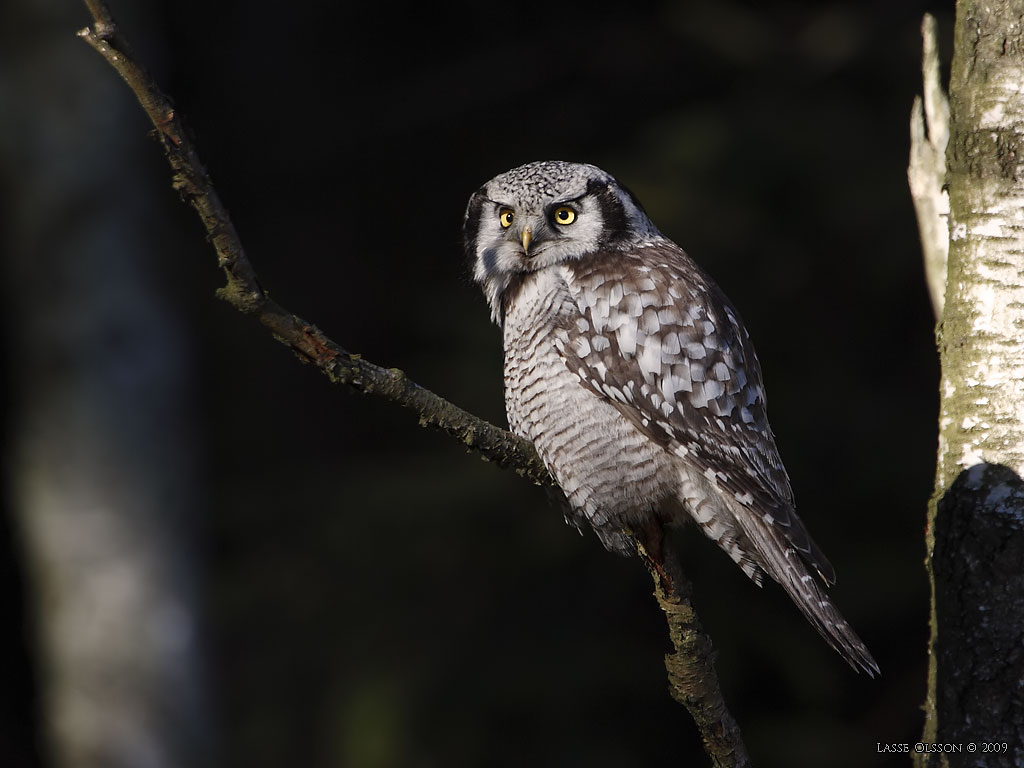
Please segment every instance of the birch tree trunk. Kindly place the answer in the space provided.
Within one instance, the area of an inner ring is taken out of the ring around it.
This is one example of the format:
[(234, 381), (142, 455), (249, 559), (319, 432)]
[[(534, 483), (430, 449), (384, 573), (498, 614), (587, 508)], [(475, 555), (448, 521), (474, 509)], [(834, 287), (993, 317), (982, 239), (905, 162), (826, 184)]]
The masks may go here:
[(928, 516), (927, 559), (933, 594), (924, 751), (917, 754), (917, 766), (1024, 766), (1024, 481), (1024, 251), (1024, 0), (962, 1), (957, 3), (950, 95), (950, 127), (946, 161), (950, 211), (948, 264), (944, 304), (936, 333), (941, 359), (939, 443), (936, 485)]

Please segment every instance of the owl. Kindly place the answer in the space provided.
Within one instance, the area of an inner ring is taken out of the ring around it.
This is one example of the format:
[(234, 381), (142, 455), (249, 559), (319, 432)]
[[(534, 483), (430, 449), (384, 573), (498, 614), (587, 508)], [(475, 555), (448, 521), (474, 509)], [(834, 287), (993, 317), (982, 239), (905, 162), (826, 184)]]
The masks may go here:
[(824, 639), (856, 669), (875, 676), (879, 666), (823, 590), (835, 582), (834, 571), (795, 513), (793, 492), (766, 416), (766, 398), (757, 357), (741, 317), (717, 285), (680, 247), (659, 233), (636, 198), (609, 174), (592, 165), (547, 160), (527, 164), (497, 176), (471, 195), (465, 215), (464, 241), (473, 274), (503, 335), (505, 400), (511, 431), (531, 441), (568, 502), (567, 519), (578, 528), (588, 525), (608, 550), (635, 555), (647, 532), (693, 520), (760, 587), (766, 574), (778, 582)]

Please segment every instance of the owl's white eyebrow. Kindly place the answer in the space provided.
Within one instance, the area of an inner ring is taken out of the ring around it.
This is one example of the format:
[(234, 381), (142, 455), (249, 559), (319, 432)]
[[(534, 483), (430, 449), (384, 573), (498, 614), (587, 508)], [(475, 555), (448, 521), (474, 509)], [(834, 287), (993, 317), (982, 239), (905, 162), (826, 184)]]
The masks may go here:
[(571, 204), (579, 208), (579, 202), (587, 193), (571, 198), (567, 198), (562, 200), (554, 201), (546, 206), (547, 210), (553, 207), (563, 206)]

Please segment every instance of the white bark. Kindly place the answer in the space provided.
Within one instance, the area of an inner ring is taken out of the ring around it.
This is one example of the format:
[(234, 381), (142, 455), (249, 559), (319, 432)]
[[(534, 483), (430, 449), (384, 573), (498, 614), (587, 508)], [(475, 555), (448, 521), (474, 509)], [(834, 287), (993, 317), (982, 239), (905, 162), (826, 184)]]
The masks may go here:
[(922, 23), (923, 51), (922, 63), (923, 83), (923, 98), (915, 96), (911, 117), (911, 147), (908, 180), (917, 217), (925, 263), (925, 273), (935, 317), (941, 320), (946, 288), (946, 272), (949, 244), (949, 196), (945, 189), (946, 175), (945, 154), (949, 136), (949, 102), (941, 86), (936, 24), (933, 16), (926, 14)]
[[(961, 471), (983, 462), (1000, 464), (1024, 475), (1024, 59), (1019, 50), (987, 59), (984, 77), (971, 77), (969, 85), (956, 83), (961, 122), (972, 126), (952, 149), (955, 165), (951, 170), (950, 266), (946, 289), (946, 306), (955, 305), (958, 313), (943, 324), (941, 345), (943, 349), (942, 406), (940, 429), (939, 476), (949, 482)], [(1021, 42), (1020, 16), (1002, 33)], [(1024, 4), (1018, 2), (1016, 12), (1024, 17)]]

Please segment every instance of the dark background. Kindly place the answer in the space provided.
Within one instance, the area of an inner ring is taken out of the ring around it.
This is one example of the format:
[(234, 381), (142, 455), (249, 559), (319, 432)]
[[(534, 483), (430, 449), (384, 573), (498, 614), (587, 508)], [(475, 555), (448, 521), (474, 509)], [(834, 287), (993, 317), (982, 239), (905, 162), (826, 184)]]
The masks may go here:
[[(905, 178), (910, 104), (919, 87), (920, 19), (926, 9), (938, 14), (947, 62), (951, 6), (925, 2), (658, 2), (599, 5), (265, 3), (187, 1), (114, 5), (125, 32), (185, 115), (263, 282), (277, 300), (375, 363), (403, 368), (414, 380), (482, 417), (503, 425), (500, 336), (465, 268), (459, 229), (468, 194), (498, 172), (535, 159), (568, 159), (599, 164), (634, 190), (657, 225), (706, 267), (739, 307), (757, 345), (770, 397), (772, 422), (804, 519), (840, 575), (832, 594), (883, 668), (879, 681), (857, 676), (826, 646), (774, 584), (760, 591), (694, 530), (680, 537), (701, 616), (714, 641), (725, 693), (758, 766), (893, 765), (875, 743), (917, 741), (925, 686), (927, 614), (923, 529), (934, 464), (937, 366), (915, 222)], [(224, 766), (703, 765), (698, 737), (684, 710), (669, 699), (662, 662), (669, 641), (641, 563), (617, 558), (566, 526), (542, 491), (482, 461), (387, 402), (341, 391), (212, 294), (223, 281), (197, 221), (171, 190), (159, 146), (152, 141), (149, 174), (170, 233), (153, 244), (167, 254), (162, 278), (191, 344), (196, 461), (203, 489), (197, 514), (210, 685)], [(37, 674), (27, 616), (31, 595), (10, 514), (0, 528), (0, 606), (11, 619), (0, 645), (8, 672), (0, 693), (0, 765), (39, 766)], [(72, 33), (88, 21), (84, 9), (60, 34), (87, 69), (107, 66)], [(148, 130), (140, 111), (132, 128)]]

